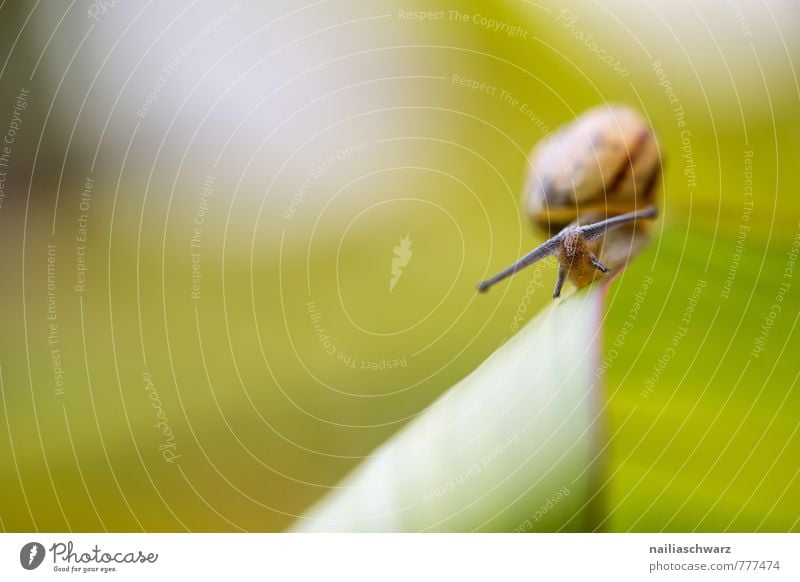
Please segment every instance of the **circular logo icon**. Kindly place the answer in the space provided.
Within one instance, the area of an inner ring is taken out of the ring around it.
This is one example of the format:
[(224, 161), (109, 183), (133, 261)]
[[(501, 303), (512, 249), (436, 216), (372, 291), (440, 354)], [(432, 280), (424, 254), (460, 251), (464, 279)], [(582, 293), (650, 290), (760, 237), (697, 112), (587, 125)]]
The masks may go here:
[(32, 570), (41, 565), (45, 557), (45, 549), (43, 545), (37, 542), (29, 542), (23, 546), (20, 552), (20, 562), (23, 568), (27, 570)]

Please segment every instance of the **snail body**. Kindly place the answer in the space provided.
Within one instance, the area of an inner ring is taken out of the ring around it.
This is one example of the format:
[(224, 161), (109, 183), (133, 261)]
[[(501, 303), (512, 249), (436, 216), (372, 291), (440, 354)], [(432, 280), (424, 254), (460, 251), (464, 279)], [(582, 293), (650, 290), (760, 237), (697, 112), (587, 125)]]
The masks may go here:
[(495, 283), (529, 265), (550, 255), (557, 255), (559, 271), (554, 297), (559, 297), (565, 279), (580, 288), (613, 270), (621, 269), (648, 241), (646, 220), (656, 218), (655, 193), (661, 173), (660, 149), (653, 130), (642, 116), (628, 107), (614, 105), (593, 107), (536, 145), (530, 155), (530, 170), (523, 195), (524, 208), (533, 225), (551, 238), (497, 275), (479, 285), (479, 291), (485, 291)]

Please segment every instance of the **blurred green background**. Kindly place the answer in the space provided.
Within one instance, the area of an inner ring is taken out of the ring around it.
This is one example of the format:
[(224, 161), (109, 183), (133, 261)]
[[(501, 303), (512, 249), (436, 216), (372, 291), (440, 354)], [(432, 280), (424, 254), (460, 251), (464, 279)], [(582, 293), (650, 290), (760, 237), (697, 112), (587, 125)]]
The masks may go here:
[[(535, 2), (269, 2), (62, 3), (54, 1), (0, 4), (0, 132), (8, 139), (0, 204), (0, 321), (0, 426), (0, 525), (6, 531), (199, 531), (282, 530), (370, 453), (481, 362), (550, 299), (554, 265), (526, 271), (486, 296), (475, 296), (474, 285), (541, 241), (522, 213), (520, 199), (528, 151), (539, 139), (590, 106), (605, 102), (629, 103), (650, 119), (661, 140), (666, 170), (654, 242), (611, 287), (604, 319), (605, 359), (597, 375), (605, 382), (609, 442), (601, 495), (606, 505), (600, 527), (610, 531), (800, 531), (800, 396), (798, 392), (800, 203), (798, 192), (800, 11), (796, 2)], [(411, 255), (392, 289), (392, 259), (404, 236), (411, 240)]]

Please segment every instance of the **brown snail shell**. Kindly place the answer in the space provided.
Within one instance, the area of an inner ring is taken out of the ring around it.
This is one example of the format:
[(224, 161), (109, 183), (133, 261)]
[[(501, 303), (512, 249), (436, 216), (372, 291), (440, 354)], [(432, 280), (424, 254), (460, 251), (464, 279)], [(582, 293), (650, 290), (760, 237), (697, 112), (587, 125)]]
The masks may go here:
[(574, 221), (586, 224), (588, 219), (595, 220), (630, 212), (651, 205), (661, 172), (660, 148), (652, 128), (639, 113), (628, 107), (616, 105), (604, 105), (590, 109), (537, 144), (532, 151), (529, 175), (523, 196), (527, 213), (535, 225), (551, 236)]

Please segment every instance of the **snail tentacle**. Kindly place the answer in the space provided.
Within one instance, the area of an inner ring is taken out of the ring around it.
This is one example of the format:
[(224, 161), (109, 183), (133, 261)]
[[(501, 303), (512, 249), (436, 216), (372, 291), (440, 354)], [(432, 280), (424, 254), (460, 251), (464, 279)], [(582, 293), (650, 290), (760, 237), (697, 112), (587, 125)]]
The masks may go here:
[(478, 292), (485, 292), (496, 283), (508, 277), (530, 265), (556, 253), (560, 246), (562, 235), (563, 234), (559, 233), (522, 257), (516, 262), (491, 278), (481, 282), (478, 286)]
[(606, 231), (630, 222), (640, 219), (651, 219), (656, 218), (658, 214), (658, 210), (656, 206), (652, 205), (644, 209), (612, 217), (592, 224), (579, 227), (582, 234), (587, 241), (595, 240), (604, 235)]
[(607, 273), (610, 271), (609, 267), (605, 265), (602, 261), (599, 260), (595, 254), (591, 253), (589, 256), (589, 260), (594, 267), (603, 273)]
[(566, 280), (568, 270), (564, 263), (560, 261), (559, 264), (556, 284), (554, 290), (553, 297), (554, 299), (560, 297), (561, 291)]

